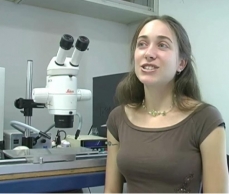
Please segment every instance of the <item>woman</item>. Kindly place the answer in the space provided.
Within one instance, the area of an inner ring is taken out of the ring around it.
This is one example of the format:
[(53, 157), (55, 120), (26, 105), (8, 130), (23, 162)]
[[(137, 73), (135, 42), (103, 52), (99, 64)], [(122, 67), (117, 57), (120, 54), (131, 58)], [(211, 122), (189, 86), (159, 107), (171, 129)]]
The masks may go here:
[(148, 18), (138, 27), (132, 41), (131, 52), (131, 58), (134, 67), (127, 77), (120, 83), (117, 89), (117, 98), (121, 104), (110, 113), (107, 123), (108, 153), (107, 159), (106, 174), (105, 193), (119, 193), (123, 191), (123, 182), (126, 181), (127, 185), (127, 190), (132, 193), (189, 192), (195, 193), (200, 192), (203, 183), (203, 191), (218, 193), (228, 192), (228, 173), (226, 159), (225, 130), (225, 125), (220, 113), (214, 106), (202, 102), (199, 88), (193, 66), (191, 47), (187, 33), (180, 23), (170, 16), (153, 16)]

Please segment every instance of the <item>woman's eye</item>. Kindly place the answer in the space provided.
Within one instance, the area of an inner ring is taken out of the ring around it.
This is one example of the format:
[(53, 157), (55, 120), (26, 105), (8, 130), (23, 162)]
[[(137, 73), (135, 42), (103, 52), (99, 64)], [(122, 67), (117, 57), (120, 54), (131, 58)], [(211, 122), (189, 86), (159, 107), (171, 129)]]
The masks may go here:
[(137, 47), (142, 47), (146, 46), (146, 43), (144, 42), (139, 42), (138, 44), (137, 42)]
[(168, 45), (164, 43), (160, 43), (159, 46), (161, 48), (168, 48)]

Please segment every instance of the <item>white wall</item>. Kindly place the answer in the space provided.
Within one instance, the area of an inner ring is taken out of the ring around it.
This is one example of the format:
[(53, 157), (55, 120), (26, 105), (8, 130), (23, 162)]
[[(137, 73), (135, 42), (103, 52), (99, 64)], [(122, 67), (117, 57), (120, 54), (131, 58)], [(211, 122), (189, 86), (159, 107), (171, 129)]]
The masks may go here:
[[(23, 5), (0, 0), (0, 43), (1, 47), (0, 57), (1, 61), (0, 66), (6, 68), (6, 81), (5, 104), (5, 121), (4, 125), (6, 129), (13, 128), (8, 124), (12, 120), (16, 120), (24, 122), (24, 117), (19, 110), (14, 107), (14, 101), (20, 97), (25, 98), (26, 83), (27, 61), (29, 59), (33, 60), (34, 64), (33, 75), (33, 87), (44, 87), (46, 78), (46, 69), (51, 58), (55, 56), (58, 50), (60, 38), (63, 34), (67, 33), (73, 36), (75, 40), (81, 35), (87, 36), (90, 40), (89, 51), (84, 54), (81, 64), (78, 78), (79, 88), (86, 88), (92, 90), (92, 77), (103, 75), (125, 72), (128, 68), (129, 55), (128, 48), (128, 26), (112, 22), (71, 14), (50, 10)], [(48, 128), (53, 122), (53, 116), (49, 115), (47, 109), (33, 109), (32, 125), (42, 130)], [(78, 102), (78, 110), (83, 116), (84, 121), (82, 134), (86, 134), (92, 123), (92, 100), (85, 102)], [(75, 130), (68, 129), (68, 134), (74, 134)], [(77, 118), (75, 118), (74, 126), (77, 127)]]
[[(2, 91), (0, 93), (0, 130), (3, 130), (4, 126), (4, 106), (5, 90), (5, 68), (1, 67), (0, 68), (0, 88), (2, 88)], [(0, 133), (0, 141), (3, 141), (3, 133)]]
[[(214, 105), (220, 110), (228, 128), (229, 124), (229, 92), (228, 88), (229, 82), (229, 40), (228, 36), (229, 30), (229, 0), (219, 0), (221, 1), (212, 0), (159, 0), (159, 14), (161, 15), (165, 14), (173, 16), (179, 21), (180, 21), (187, 31), (189, 35), (192, 44), (194, 57), (195, 57), (200, 85), (204, 100)], [(227, 151), (229, 154), (229, 141), (227, 141)], [(227, 130), (227, 140), (229, 140), (229, 133)]]

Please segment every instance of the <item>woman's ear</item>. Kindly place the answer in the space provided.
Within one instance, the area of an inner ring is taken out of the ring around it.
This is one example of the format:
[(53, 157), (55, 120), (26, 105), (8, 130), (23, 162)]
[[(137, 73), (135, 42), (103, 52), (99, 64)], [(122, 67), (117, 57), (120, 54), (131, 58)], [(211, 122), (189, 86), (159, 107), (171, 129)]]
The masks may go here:
[(187, 64), (187, 61), (185, 59), (181, 59), (180, 62), (179, 67), (178, 65), (177, 72), (181, 73), (179, 72), (182, 72), (184, 70)]

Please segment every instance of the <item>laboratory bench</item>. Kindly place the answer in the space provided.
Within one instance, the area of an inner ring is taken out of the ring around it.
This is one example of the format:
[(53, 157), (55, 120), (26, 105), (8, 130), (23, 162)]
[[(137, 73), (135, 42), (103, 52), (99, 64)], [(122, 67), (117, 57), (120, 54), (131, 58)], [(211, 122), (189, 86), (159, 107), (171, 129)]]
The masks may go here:
[[(86, 154), (81, 152), (73, 155), (71, 154), (74, 149), (63, 149), (65, 154), (58, 155), (50, 149), (40, 149), (40, 155), (37, 149), (35, 150), (27, 150), (22, 151), (8, 150), (4, 152), (5, 158), (0, 161), (0, 193), (45, 193), (66, 192), (79, 189), (99, 186), (103, 186), (105, 182), (105, 176), (106, 154), (102, 153), (88, 153)], [(49, 153), (45, 155), (44, 152)]]

